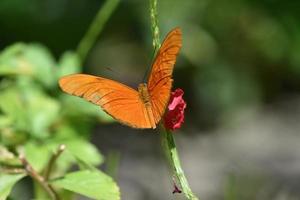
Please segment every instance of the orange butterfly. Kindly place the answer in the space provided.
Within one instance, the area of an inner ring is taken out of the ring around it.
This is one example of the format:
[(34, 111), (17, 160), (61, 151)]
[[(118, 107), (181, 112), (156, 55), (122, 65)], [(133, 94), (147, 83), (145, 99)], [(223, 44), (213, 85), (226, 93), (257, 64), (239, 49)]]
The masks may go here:
[(158, 52), (155, 58), (147, 83), (140, 83), (137, 90), (136, 90), (118, 82), (104, 78), (85, 74), (76, 74), (63, 77), (59, 80), (59, 85), (63, 91), (69, 94), (81, 97), (97, 105), (101, 106), (104, 111), (120, 122), (131, 127), (138, 128), (156, 128), (156, 124), (161, 120), (169, 100), (173, 80), (172, 78), (172, 74), (177, 55), (182, 45), (182, 34), (180, 28), (175, 28), (167, 35)]

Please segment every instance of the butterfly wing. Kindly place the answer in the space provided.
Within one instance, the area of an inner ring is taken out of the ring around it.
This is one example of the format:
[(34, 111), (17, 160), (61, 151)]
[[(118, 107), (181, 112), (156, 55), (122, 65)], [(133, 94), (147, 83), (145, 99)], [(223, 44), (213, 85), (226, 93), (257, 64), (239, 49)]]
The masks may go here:
[(154, 62), (152, 68), (148, 81), (148, 90), (150, 97), (152, 106), (152, 110), (156, 124), (160, 121), (161, 117), (164, 113), (166, 107), (169, 100), (173, 80), (172, 77), (173, 70), (176, 60), (177, 55), (182, 45), (182, 34), (180, 28), (175, 28), (167, 35), (160, 48), (157, 54)]
[(147, 114), (146, 108), (144, 104), (141, 100), (137, 91), (127, 86), (112, 80), (107, 79), (95, 76), (83, 74), (76, 74), (63, 77), (59, 80), (59, 84), (62, 90), (67, 93), (73, 95), (81, 97), (97, 105), (101, 106), (104, 111), (105, 111), (114, 118), (122, 123), (135, 128), (152, 128), (151, 123)]

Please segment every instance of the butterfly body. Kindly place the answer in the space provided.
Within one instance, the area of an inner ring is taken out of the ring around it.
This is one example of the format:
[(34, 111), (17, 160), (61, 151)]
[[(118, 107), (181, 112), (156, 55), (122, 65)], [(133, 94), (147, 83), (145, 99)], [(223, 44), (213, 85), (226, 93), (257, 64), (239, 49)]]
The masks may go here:
[(137, 90), (116, 81), (100, 77), (84, 74), (75, 74), (62, 77), (59, 81), (59, 85), (63, 91), (69, 94), (81, 97), (99, 106), (107, 113), (120, 122), (134, 128), (156, 128), (156, 124), (161, 120), (169, 100), (173, 80), (172, 78), (172, 74), (177, 55), (181, 47), (182, 40), (181, 37), (181, 31), (179, 28), (175, 28), (167, 35), (158, 52), (155, 58), (147, 83), (140, 83)]
[(139, 84), (138, 88), (138, 92), (141, 100), (146, 104), (149, 104), (150, 102), (150, 98), (148, 90), (147, 85), (146, 83), (143, 83)]
[(138, 87), (138, 91), (140, 99), (143, 103), (146, 109), (147, 115), (148, 120), (151, 125), (152, 128), (156, 128), (156, 125), (154, 117), (152, 110), (152, 105), (149, 92), (148, 93), (148, 88), (146, 83), (140, 83)]

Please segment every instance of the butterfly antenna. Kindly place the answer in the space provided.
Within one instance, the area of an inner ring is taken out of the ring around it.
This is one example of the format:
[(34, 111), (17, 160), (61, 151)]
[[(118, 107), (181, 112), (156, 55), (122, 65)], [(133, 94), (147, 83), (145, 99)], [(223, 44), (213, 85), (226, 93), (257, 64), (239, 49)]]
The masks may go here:
[(111, 72), (119, 78), (121, 78), (121, 77), (120, 73), (108, 67), (104, 67), (105, 69), (106, 70)]

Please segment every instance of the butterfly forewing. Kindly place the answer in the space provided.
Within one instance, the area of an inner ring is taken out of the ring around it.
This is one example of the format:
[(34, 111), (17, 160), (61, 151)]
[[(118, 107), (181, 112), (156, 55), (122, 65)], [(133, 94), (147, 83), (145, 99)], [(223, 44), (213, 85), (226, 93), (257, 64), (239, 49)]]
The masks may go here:
[(154, 117), (156, 123), (160, 121), (161, 118), (164, 113), (166, 106), (169, 100), (173, 80), (172, 77), (173, 70), (176, 60), (177, 55), (182, 45), (182, 34), (180, 28), (175, 28), (167, 35), (160, 48), (157, 54), (154, 62), (152, 68), (148, 81), (148, 91), (151, 97), (152, 109)]
[(59, 84), (63, 91), (69, 94), (81, 97), (97, 105), (101, 106), (103, 110), (122, 123), (135, 128), (152, 128), (147, 112), (146, 108), (144, 104), (141, 100), (137, 91), (127, 86), (112, 80), (107, 79), (90, 75), (80, 74), (75, 74), (73, 75), (66, 76), (60, 79)]

